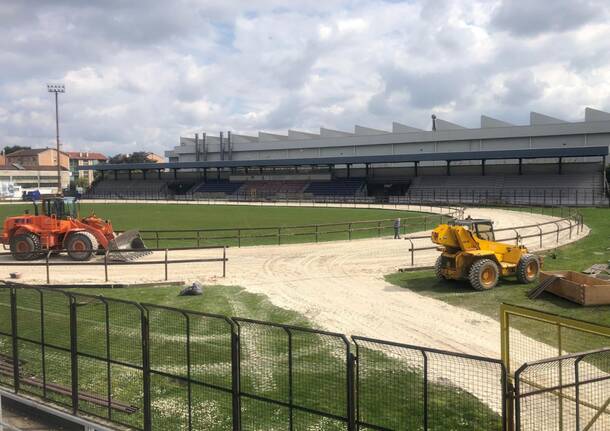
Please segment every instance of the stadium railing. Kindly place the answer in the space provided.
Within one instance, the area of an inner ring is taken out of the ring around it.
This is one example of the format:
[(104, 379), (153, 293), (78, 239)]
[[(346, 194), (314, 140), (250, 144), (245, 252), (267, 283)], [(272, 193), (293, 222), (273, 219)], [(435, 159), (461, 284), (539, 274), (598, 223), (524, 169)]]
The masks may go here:
[[(46, 250), (40, 254), (40, 258), (25, 261), (5, 260), (0, 261), (0, 267), (21, 267), (44, 266), (46, 270), (46, 283), (51, 285), (51, 267), (64, 267), (77, 268), (81, 266), (104, 266), (104, 281), (109, 282), (109, 269), (114, 266), (163, 265), (164, 271), (164, 280), (169, 281), (169, 266), (177, 264), (208, 263), (222, 263), (221, 277), (226, 277), (227, 245), (219, 246), (178, 247), (168, 248), (147, 248), (146, 252), (163, 252), (163, 259), (125, 260), (113, 260), (112, 255), (117, 254), (142, 253), (142, 249), (103, 250), (103, 258), (80, 262), (68, 259), (62, 259), (61, 253), (67, 253), (66, 249), (56, 250)], [(199, 257), (187, 258), (171, 258), (171, 252), (184, 251), (200, 251), (203, 250), (222, 250), (222, 256), (217, 258), (203, 258)], [(0, 259), (4, 256), (12, 258), (15, 254), (32, 254), (29, 252), (0, 252)], [(82, 252), (90, 251), (99, 253), (99, 250), (83, 249)]]
[[(558, 245), (560, 238), (560, 233), (568, 231), (568, 239), (571, 239), (573, 234), (580, 234), (584, 226), (584, 219), (581, 213), (572, 212), (569, 216), (551, 221), (528, 225), (516, 226), (508, 228), (494, 229), (494, 233), (509, 233), (505, 235), (496, 236), (496, 240), (503, 242), (514, 241), (516, 245), (521, 244), (524, 239), (539, 238), (539, 247), (543, 248), (543, 238), (552, 235), (555, 237), (555, 241)], [(410, 242), (410, 246), (409, 250), (410, 256), (410, 266), (415, 266), (415, 262), (416, 252), (421, 251), (435, 250), (438, 246), (431, 243), (429, 235), (419, 235), (415, 236), (407, 236), (403, 239)], [(426, 245), (420, 246), (415, 245), (416, 240), (426, 240)], [(532, 230), (537, 228), (537, 232), (526, 234), (520, 232), (526, 230)], [(547, 230), (542, 228), (547, 226), (551, 228)]]
[(185, 194), (159, 193), (144, 193), (131, 191), (108, 193), (87, 193), (82, 196), (83, 199), (156, 200), (163, 200), (213, 202), (219, 201), (238, 202), (272, 202), (293, 201), (328, 203), (396, 203), (406, 204), (483, 205), (560, 206), (607, 206), (609, 202), (608, 197), (604, 191), (597, 188), (593, 188), (531, 189), (490, 189), (482, 188), (454, 189), (429, 189), (409, 190), (405, 195), (395, 196), (333, 195), (320, 196), (288, 193), (256, 194), (215, 194), (201, 195), (189, 193)]

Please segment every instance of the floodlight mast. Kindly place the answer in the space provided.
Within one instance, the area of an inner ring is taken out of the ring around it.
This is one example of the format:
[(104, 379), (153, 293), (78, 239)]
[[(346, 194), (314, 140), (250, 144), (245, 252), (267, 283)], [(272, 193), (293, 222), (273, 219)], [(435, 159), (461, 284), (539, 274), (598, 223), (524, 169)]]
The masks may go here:
[(57, 195), (60, 196), (62, 195), (61, 177), (60, 152), (59, 127), (58, 110), (58, 93), (65, 93), (65, 84), (47, 84), (47, 88), (49, 93), (54, 93), (55, 97), (56, 126), (56, 147), (57, 155), (56, 153), (57, 161)]

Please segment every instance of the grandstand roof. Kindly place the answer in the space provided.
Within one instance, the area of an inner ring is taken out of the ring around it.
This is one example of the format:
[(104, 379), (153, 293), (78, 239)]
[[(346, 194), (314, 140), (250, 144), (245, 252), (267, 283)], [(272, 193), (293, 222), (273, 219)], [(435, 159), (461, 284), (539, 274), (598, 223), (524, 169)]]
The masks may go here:
[(607, 146), (591, 146), (589, 147), (573, 147), (505, 150), (488, 151), (444, 152), (385, 155), (345, 156), (281, 159), (237, 160), (185, 162), (122, 164), (102, 164), (91, 166), (79, 166), (78, 170), (97, 170), (102, 171), (125, 170), (189, 169), (202, 168), (273, 167), (326, 165), (398, 163), (413, 162), (436, 161), (491, 160), (526, 159), (568, 157), (586, 157), (607, 156), (609, 152)]

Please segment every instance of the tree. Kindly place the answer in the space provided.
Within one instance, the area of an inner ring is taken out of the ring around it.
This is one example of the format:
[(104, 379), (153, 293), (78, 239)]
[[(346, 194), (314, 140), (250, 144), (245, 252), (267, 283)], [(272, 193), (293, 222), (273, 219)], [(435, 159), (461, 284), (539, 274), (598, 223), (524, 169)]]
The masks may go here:
[(108, 163), (111, 164), (138, 163), (149, 163), (152, 161), (147, 158), (149, 153), (145, 152), (135, 152), (130, 154), (124, 154), (120, 153), (116, 155), (109, 158)]
[(15, 145), (13, 146), (5, 146), (3, 150), (5, 156), (6, 155), (7, 155), (15, 152), (21, 150), (28, 150), (32, 148), (28, 146), (23, 146)]

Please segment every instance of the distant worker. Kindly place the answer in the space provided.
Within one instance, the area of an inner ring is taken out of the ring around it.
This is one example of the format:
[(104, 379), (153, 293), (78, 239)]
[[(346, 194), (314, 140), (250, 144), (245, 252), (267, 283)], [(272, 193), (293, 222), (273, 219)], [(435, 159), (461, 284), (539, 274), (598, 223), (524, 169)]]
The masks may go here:
[(400, 232), (401, 222), (400, 218), (396, 218), (393, 225), (394, 229), (394, 239), (400, 239)]

